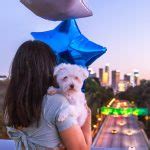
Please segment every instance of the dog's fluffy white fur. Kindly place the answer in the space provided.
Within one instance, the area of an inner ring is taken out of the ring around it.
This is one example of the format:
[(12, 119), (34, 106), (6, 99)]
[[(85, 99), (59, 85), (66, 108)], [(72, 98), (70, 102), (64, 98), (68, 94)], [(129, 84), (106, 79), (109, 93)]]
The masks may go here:
[(85, 121), (87, 116), (86, 101), (84, 93), (82, 93), (81, 89), (83, 85), (84, 80), (87, 78), (88, 78), (89, 72), (84, 68), (80, 66), (76, 65), (62, 63), (62, 64), (59, 65), (55, 67), (54, 72), (54, 76), (56, 76), (56, 79), (59, 86), (59, 89), (52, 87), (49, 88), (48, 91), (49, 94), (61, 93), (66, 97), (70, 104), (70, 107), (65, 110), (59, 115), (58, 120), (59, 121), (64, 121), (69, 115), (73, 115), (77, 120), (80, 126), (82, 126), (83, 125)]

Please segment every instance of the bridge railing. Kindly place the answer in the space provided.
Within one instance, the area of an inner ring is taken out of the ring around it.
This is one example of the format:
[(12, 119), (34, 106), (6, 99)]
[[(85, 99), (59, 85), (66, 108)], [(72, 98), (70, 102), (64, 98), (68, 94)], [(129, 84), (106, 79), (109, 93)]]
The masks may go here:
[(12, 140), (0, 140), (0, 150), (16, 150), (15, 146), (15, 142)]

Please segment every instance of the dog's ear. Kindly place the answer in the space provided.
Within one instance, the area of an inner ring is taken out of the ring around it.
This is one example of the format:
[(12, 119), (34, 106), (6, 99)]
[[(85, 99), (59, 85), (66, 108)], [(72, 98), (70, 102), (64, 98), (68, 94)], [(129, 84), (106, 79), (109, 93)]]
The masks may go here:
[(57, 66), (54, 68), (54, 72), (53, 75), (56, 76), (60, 71), (65, 69), (67, 65), (68, 64), (62, 63), (61, 64)]
[(81, 69), (83, 77), (84, 80), (88, 78), (89, 77), (89, 73), (87, 69), (82, 67), (81, 68)]

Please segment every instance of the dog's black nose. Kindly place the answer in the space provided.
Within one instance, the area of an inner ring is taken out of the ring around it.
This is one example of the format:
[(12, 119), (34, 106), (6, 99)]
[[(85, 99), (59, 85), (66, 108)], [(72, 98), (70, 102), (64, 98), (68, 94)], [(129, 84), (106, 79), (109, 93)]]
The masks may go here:
[(74, 86), (73, 83), (72, 85), (71, 83), (70, 88), (72, 88), (73, 90)]

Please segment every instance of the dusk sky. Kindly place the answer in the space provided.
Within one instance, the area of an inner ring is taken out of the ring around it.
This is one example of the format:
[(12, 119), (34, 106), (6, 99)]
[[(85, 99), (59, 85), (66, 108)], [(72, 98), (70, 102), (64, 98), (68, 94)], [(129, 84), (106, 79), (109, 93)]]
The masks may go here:
[[(131, 73), (134, 69), (138, 69), (140, 73), (140, 78), (150, 79), (150, 0), (89, 0), (89, 6), (93, 12), (94, 15), (92, 17), (77, 19), (78, 25), (81, 31), (88, 39), (101, 45), (108, 48), (107, 53), (94, 62), (91, 66), (94, 70), (94, 71), (98, 72), (98, 68), (104, 67), (106, 63), (110, 63), (110, 69), (115, 69), (120, 70), (122, 75), (125, 73)], [(4, 74), (8, 75), (10, 65), (17, 49), (22, 43), (27, 40), (32, 39), (30, 32), (37, 32), (50, 30), (57, 26), (61, 22), (56, 22), (45, 20), (35, 15), (17, 0), (2, 0), (0, 7), (0, 42), (1, 40), (0, 49), (0, 74)]]

